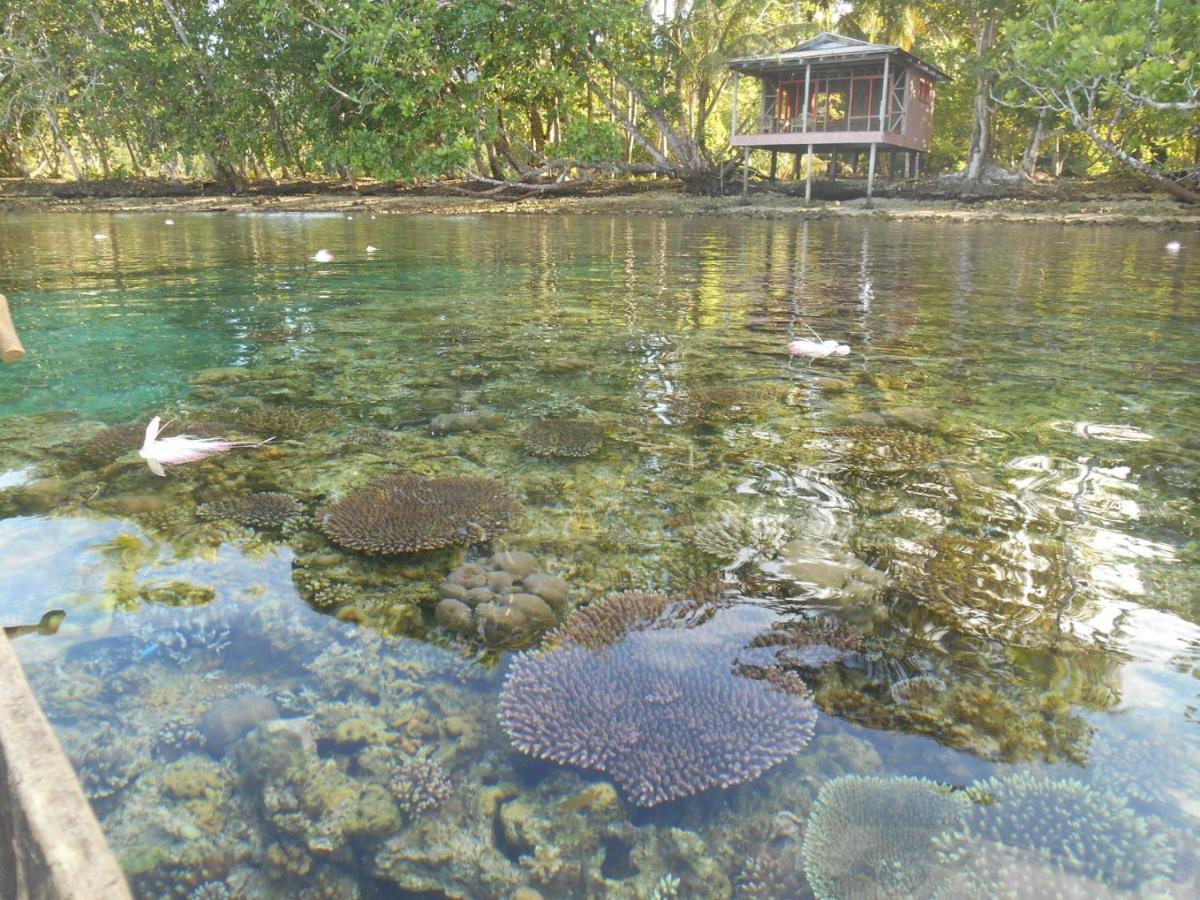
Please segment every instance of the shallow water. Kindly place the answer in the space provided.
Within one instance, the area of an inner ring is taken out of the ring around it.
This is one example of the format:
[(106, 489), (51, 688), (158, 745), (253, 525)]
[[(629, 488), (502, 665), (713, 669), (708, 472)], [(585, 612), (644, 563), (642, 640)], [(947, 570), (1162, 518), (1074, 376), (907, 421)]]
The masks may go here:
[[(758, 897), (828, 896), (1196, 895), (1200, 812), (1200, 410), (1200, 253), (1165, 254), (1163, 232), (1075, 227), (542, 217), (354, 219), (325, 215), (159, 215), (55, 214), (0, 219), (0, 279), (30, 355), (0, 371), (0, 625), (34, 627), (49, 609), (66, 611), (62, 625), (16, 631), (18, 650), (138, 896), (469, 896)], [(484, 543), (381, 559), (337, 548), (315, 527), (313, 514), (379, 476), (496, 478), (525, 510)], [(570, 612), (618, 591), (659, 592), (677, 601), (582, 648), (522, 658), (545, 691), (504, 676), (549, 622), (455, 636), (434, 620), (447, 575), (506, 550), (531, 553), (536, 571), (566, 580), (570, 594), (537, 607), (591, 635)], [(135, 456), (141, 426), (155, 413), (219, 433), (276, 440), (153, 475)], [(198, 507), (266, 491), (297, 497), (306, 514), (277, 529), (197, 516)], [(586, 420), (604, 431), (600, 447), (582, 458), (533, 455), (525, 429), (540, 418)], [(852, 354), (813, 362), (787, 358), (787, 340), (815, 333), (848, 343)], [(533, 729), (548, 748), (540, 760), (516, 752), (497, 715)], [(575, 719), (581, 696), (617, 715)]]

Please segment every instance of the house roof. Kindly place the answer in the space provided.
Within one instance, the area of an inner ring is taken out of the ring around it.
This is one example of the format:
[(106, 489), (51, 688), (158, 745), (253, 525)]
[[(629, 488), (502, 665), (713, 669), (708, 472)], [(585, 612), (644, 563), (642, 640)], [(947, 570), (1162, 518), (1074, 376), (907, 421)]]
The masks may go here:
[(792, 69), (801, 64), (808, 64), (882, 60), (890, 56), (898, 56), (919, 68), (935, 80), (949, 80), (949, 76), (940, 69), (911, 55), (896, 45), (872, 43), (828, 32), (823, 32), (789, 49), (773, 54), (732, 59), (728, 64), (731, 69), (741, 72), (762, 74), (785, 69)]

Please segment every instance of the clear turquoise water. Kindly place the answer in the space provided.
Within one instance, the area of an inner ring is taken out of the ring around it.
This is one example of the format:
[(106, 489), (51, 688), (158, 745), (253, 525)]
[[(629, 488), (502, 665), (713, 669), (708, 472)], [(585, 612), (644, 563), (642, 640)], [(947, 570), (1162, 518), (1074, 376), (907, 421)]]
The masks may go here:
[[(139, 896), (508, 895), (525, 886), (548, 896), (647, 896), (679, 879), (678, 896), (896, 895), (914, 871), (931, 896), (995, 896), (995, 882), (1085, 893), (1195, 895), (1200, 786), (1200, 570), (1198, 560), (1200, 257), (1189, 234), (1171, 257), (1165, 232), (1077, 227), (572, 217), (394, 218), (276, 215), (79, 215), (9, 216), (0, 221), (0, 277), (30, 355), (0, 370), (0, 625), (33, 625), (49, 608), (67, 611), (57, 634), (22, 633), (16, 646)], [(814, 737), (797, 755), (747, 783), (642, 810), (600, 773), (518, 755), (495, 717), (511, 651), (452, 636), (434, 622), (443, 577), (503, 546), (527, 552), (584, 607), (615, 591), (701, 592), (709, 602), (778, 624), (826, 614), (859, 630), (862, 646), (825, 666), (798, 667), (819, 711)], [(294, 494), (310, 513), (380, 475), (494, 477), (520, 498), (526, 512), (490, 545), (377, 561), (339, 550), (303, 522), (278, 533), (196, 518), (197, 505), (270, 489)], [(977, 799), (982, 778), (1032, 777), (1050, 800), (1020, 802), (1028, 843), (982, 826), (899, 852), (900, 832), (870, 833), (902, 783), (874, 781), (867, 813), (812, 816), (819, 791), (841, 775), (922, 777)], [(161, 414), (264, 438), (260, 405), (286, 426), (271, 447), (235, 452), (155, 478), (124, 447), (87, 450), (101, 428)], [(567, 416), (601, 424), (605, 444), (589, 458), (549, 461), (526, 452), (521, 433), (533, 418)], [(280, 719), (214, 750), (196, 730), (217, 705), (250, 693), (270, 698)], [(436, 808), (419, 810), (394, 773), (415, 760), (450, 784)], [(785, 352), (808, 328), (850, 344), (851, 355), (805, 364)], [(432, 417), (482, 409), (497, 417), (479, 432), (432, 434)], [(802, 834), (830, 828), (859, 855), (835, 861)], [(909, 701), (893, 685), (919, 673), (939, 678), (941, 690)], [(1074, 857), (1059, 850), (1053, 830), (1066, 819), (1080, 832)], [(726, 414), (710, 388), (739, 389), (746, 414)], [(1146, 871), (1128, 876), (1097, 862), (1125, 855)], [(336, 255), (329, 265), (308, 260), (322, 246)]]

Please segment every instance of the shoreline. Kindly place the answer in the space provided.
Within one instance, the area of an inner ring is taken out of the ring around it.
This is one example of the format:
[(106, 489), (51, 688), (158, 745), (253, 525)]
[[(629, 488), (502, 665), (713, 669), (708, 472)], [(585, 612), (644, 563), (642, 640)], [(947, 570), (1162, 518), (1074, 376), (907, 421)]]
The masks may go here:
[(990, 222), (1123, 226), (1200, 230), (1200, 207), (1192, 208), (1153, 194), (1073, 199), (989, 198), (968, 203), (959, 200), (876, 197), (873, 208), (867, 208), (864, 198), (836, 201), (817, 201), (806, 207), (802, 198), (774, 192), (755, 192), (745, 202), (738, 196), (711, 197), (686, 194), (677, 189), (663, 188), (620, 194), (499, 200), (478, 199), (452, 195), (385, 194), (344, 191), (285, 194), (85, 197), (67, 197), (0, 193), (0, 214), (38, 212), (147, 213), (155, 212), (260, 213), (342, 212), (349, 214), (412, 215), (527, 215), (531, 214), (699, 216), (769, 220), (876, 219), (893, 221)]

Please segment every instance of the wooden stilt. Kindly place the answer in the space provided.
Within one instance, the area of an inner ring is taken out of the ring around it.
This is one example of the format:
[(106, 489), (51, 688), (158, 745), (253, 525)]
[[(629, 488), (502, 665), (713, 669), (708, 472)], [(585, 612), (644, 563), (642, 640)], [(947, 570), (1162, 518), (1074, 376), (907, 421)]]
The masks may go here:
[(771, 151), (770, 159), (769, 182), (772, 187), (774, 187), (776, 183), (777, 161), (777, 151)]
[(837, 180), (837, 159), (838, 155), (835, 148), (831, 153), (829, 168), (827, 175), (830, 180)]
[(809, 143), (807, 152), (806, 173), (805, 200), (806, 205), (811, 203), (813, 165), (813, 145)]
[(7, 300), (4, 295), (0, 293), (0, 357), (6, 362), (13, 362), (18, 361), (24, 357), (25, 351), (18, 336), (9, 311)]
[(876, 162), (876, 143), (872, 142), (870, 146), (868, 168), (867, 191), (867, 197), (866, 204), (867, 208), (872, 208), (873, 204), (873, 191)]
[(749, 147), (743, 147), (742, 176), (742, 190), (741, 195), (744, 200), (748, 195)]

